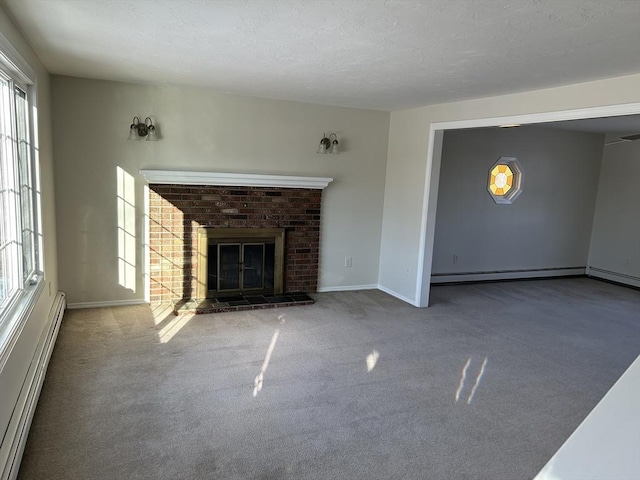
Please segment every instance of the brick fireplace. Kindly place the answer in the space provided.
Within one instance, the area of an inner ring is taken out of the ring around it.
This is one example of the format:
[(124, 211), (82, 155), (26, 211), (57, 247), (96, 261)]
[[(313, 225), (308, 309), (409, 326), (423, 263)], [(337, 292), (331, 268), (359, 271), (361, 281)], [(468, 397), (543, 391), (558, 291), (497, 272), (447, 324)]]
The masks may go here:
[[(332, 180), (312, 177), (293, 177), (258, 175), (213, 174), (155, 171), (140, 171), (149, 180), (149, 256), (150, 302), (174, 302), (181, 299), (197, 299), (205, 290), (198, 281), (199, 262), (205, 261), (198, 253), (199, 231), (207, 230), (236, 232), (260, 229), (284, 229), (283, 291), (287, 293), (302, 292), (309, 293), (317, 290), (320, 241), (320, 224), (322, 189)], [(192, 184), (195, 182), (211, 182), (211, 184)]]

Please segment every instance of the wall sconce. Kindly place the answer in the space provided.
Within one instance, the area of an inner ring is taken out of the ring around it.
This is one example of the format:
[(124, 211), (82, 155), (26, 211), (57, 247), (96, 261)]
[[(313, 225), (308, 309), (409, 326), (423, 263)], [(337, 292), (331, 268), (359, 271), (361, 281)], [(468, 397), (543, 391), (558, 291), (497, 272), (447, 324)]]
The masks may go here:
[[(324, 134), (319, 146), (317, 153), (327, 154), (328, 153), (335, 154), (339, 154), (339, 143), (337, 139), (337, 135), (334, 133), (330, 133), (328, 136)], [(333, 141), (331, 139), (333, 135)]]
[(133, 119), (133, 122), (130, 126), (128, 140), (140, 140), (145, 136), (147, 141), (158, 141), (155, 128), (150, 117), (146, 117), (144, 123), (141, 123), (138, 117), (136, 115)]

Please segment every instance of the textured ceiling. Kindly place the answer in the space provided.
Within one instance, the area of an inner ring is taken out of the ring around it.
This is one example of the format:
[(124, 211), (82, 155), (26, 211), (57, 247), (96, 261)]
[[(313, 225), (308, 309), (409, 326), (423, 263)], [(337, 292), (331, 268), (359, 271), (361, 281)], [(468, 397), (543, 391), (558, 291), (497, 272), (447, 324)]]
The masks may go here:
[(218, 0), (0, 0), (3, 6), (20, 27), (50, 72), (73, 76), (149, 83), (208, 86), (221, 92), (372, 109), (390, 110), (516, 92), (636, 73), (640, 72), (640, 0), (430, 0), (426, 1), (362, 0)]

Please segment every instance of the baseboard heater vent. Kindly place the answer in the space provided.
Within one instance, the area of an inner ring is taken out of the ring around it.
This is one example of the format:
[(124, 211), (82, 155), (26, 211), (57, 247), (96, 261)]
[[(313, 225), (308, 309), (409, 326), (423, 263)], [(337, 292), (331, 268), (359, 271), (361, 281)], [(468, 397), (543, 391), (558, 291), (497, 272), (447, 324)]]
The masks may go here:
[(582, 266), (578, 267), (565, 267), (534, 269), (511, 270), (491, 271), (445, 273), (436, 273), (431, 275), (431, 284), (459, 283), (489, 281), (507, 280), (528, 279), (556, 277), (561, 277), (582, 276), (586, 274), (587, 267)]
[(594, 267), (589, 267), (587, 271), (588, 276), (620, 284), (637, 288), (640, 288), (640, 277), (635, 276), (611, 271)]
[(66, 306), (65, 294), (60, 291), (55, 298), (48, 317), (48, 328), (41, 334), (31, 367), (28, 371), (24, 386), (26, 393), (20, 396), (13, 414), (19, 417), (17, 428), (13, 440), (5, 438), (6, 441), (11, 443), (8, 459), (4, 466), (0, 480), (16, 480), (28, 434), (44, 380), (49, 361), (53, 350)]

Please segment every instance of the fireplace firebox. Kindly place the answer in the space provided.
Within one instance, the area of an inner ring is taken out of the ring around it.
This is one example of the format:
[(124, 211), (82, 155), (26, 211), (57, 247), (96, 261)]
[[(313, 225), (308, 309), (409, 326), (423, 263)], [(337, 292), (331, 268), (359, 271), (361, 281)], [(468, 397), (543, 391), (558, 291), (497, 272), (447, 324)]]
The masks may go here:
[(235, 229), (225, 228), (201, 227), (198, 231), (198, 271), (197, 276), (198, 298), (212, 298), (221, 294), (283, 294), (284, 240), (286, 231), (282, 228), (264, 228), (260, 229), (242, 228)]

